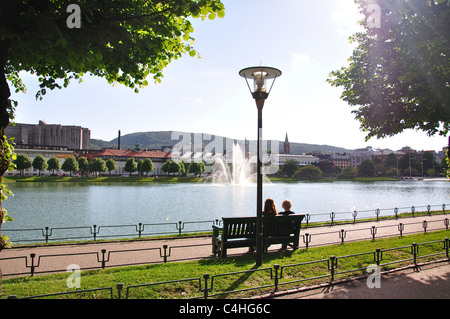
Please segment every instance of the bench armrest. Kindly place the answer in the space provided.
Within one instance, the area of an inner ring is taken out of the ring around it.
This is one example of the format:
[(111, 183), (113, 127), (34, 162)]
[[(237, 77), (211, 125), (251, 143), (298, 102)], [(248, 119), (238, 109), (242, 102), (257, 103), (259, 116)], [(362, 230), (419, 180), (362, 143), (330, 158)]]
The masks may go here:
[(218, 237), (220, 232), (220, 231), (224, 230), (222, 229), (224, 228), (216, 225), (214, 225), (212, 226), (213, 230), (213, 237)]

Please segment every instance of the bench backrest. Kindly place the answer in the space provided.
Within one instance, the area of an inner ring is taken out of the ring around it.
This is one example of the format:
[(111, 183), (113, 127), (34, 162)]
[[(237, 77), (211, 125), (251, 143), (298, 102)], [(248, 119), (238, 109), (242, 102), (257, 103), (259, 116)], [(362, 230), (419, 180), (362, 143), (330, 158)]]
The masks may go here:
[(222, 235), (224, 239), (249, 238), (256, 237), (256, 217), (223, 217), (223, 228)]
[(263, 217), (263, 226), (264, 236), (282, 236), (293, 235), (298, 236), (300, 232), (301, 222), (305, 215), (290, 215), (287, 216)]
[[(263, 217), (263, 231), (265, 236), (274, 236), (299, 235), (301, 225), (304, 215), (288, 215), (290, 216), (285, 216)], [(256, 236), (256, 217), (223, 217), (223, 228), (222, 235), (224, 239), (251, 238)]]

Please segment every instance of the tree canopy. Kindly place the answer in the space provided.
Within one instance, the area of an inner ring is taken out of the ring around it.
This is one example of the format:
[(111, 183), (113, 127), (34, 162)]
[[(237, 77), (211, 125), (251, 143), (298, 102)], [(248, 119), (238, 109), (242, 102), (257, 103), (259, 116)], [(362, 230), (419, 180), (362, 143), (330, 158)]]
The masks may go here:
[(24, 91), (25, 88), (20, 78), (19, 71), (28, 71), (38, 76), (41, 85), (36, 97), (40, 98), (50, 89), (66, 87), (72, 79), (78, 79), (87, 73), (103, 77), (110, 83), (118, 82), (136, 90), (148, 84), (147, 77), (152, 74), (154, 81), (160, 81), (163, 76), (162, 71), (173, 59), (177, 59), (187, 52), (191, 56), (196, 56), (197, 52), (193, 48), (193, 27), (188, 17), (213, 19), (217, 16), (224, 17), (224, 5), (218, 0), (171, 0), (163, 1), (141, 0), (84, 0), (74, 3), (70, 0), (12, 0), (0, 2), (0, 102), (2, 123), (0, 127), (6, 127), (8, 119), (13, 119), (15, 103), (9, 100), (10, 94), (7, 78), (16, 91)]
[(440, 134), (446, 136), (450, 128), (450, 7), (445, 0), (355, 0), (366, 17), (361, 23), (364, 27), (364, 32), (357, 33), (349, 39), (358, 44), (349, 60), (349, 65), (331, 73), (328, 82), (344, 89), (341, 98), (357, 109), (352, 111), (361, 125), (361, 130), (368, 133), (366, 139), (373, 137), (380, 138), (397, 134), (406, 129), (416, 129), (425, 131), (428, 135)]

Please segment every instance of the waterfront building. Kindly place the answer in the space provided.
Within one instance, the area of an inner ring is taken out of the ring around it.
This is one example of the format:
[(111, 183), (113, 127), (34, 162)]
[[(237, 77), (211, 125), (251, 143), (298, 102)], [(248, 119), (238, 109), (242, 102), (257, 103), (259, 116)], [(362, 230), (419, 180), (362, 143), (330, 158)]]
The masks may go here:
[[(61, 165), (67, 157), (74, 156), (74, 151), (70, 150), (65, 147), (43, 147), (45, 146), (37, 147), (24, 145), (20, 145), (15, 147), (15, 151), (16, 155), (26, 155), (30, 159), (31, 163), (37, 156), (42, 155), (47, 162), (51, 158), (55, 158), (59, 159)], [(38, 176), (39, 172), (32, 167), (23, 171), (24, 176)], [(20, 171), (16, 169), (13, 171), (7, 171), (5, 174), (6, 176), (19, 175)], [(66, 172), (64, 172), (61, 170), (54, 172), (57, 175), (62, 175)], [(53, 173), (53, 172), (45, 171), (47, 172), (41, 172), (41, 175), (49, 175)]]
[(171, 154), (165, 151), (161, 150), (132, 150), (110, 149), (105, 149), (96, 154), (92, 157), (100, 158), (106, 161), (112, 159), (115, 161), (118, 168), (117, 170), (111, 172), (112, 175), (124, 175), (129, 173), (124, 170), (125, 165), (126, 161), (130, 158), (134, 159), (136, 163), (140, 160), (150, 159), (154, 165), (154, 171), (149, 174), (153, 175), (157, 175), (164, 174), (162, 167), (165, 162), (171, 159)]

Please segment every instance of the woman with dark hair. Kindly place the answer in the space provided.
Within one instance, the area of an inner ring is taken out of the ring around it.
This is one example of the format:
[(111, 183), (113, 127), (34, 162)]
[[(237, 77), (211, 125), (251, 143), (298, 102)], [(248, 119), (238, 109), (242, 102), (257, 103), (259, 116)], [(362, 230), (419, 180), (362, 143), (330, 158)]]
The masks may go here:
[(263, 216), (276, 216), (277, 214), (276, 208), (273, 199), (267, 198), (264, 204), (264, 209), (262, 213)]

